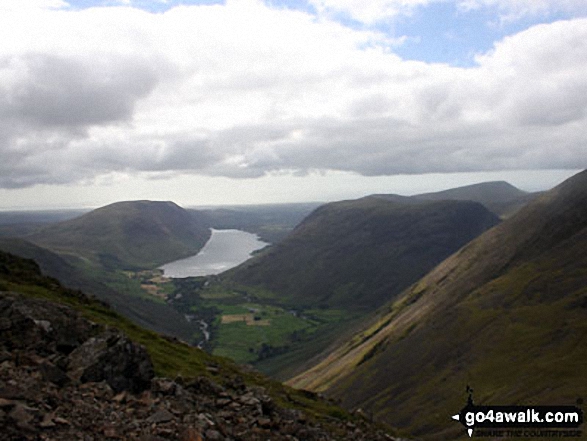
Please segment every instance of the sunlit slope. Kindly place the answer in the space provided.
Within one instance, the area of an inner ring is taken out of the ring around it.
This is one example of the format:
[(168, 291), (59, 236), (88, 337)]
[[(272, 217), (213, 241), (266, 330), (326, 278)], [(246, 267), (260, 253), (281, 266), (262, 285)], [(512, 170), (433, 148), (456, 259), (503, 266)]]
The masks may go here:
[(328, 356), (323, 362), (291, 381), (292, 385), (326, 392), (350, 408), (361, 407), (380, 419), (430, 438), (443, 439), (462, 435), (462, 427), (449, 418), (464, 405), (466, 384), (474, 387), (476, 403), (484, 404), (574, 404), (576, 399), (587, 396), (587, 172), (582, 172), (540, 197), (508, 220), (479, 237), (442, 263), (383, 310), (363, 331)]
[(186, 211), (172, 202), (132, 201), (115, 203), (92, 211), (77, 218), (51, 225), (26, 239), (61, 254), (69, 254), (85, 258), (98, 263), (107, 268), (150, 268), (177, 259), (195, 254), (203, 247), (211, 234), (203, 221), (198, 219), (197, 214)]
[(459, 201), (420, 202), (390, 201), (374, 197), (327, 204), (315, 210), (284, 240), (261, 255), (229, 273), (230, 279), (244, 285), (261, 287), (272, 291), (302, 307), (341, 308), (368, 311), (380, 306), (421, 277), (438, 263), (469, 241), (497, 223), (499, 219), (478, 203)]

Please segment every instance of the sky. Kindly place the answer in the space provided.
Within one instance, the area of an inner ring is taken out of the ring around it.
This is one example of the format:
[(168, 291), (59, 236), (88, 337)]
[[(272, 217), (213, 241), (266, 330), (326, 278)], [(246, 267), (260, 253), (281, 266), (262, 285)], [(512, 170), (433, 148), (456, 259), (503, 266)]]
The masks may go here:
[(414, 194), (490, 180), (505, 180), (527, 191), (548, 189), (587, 166), (587, 2), (583, 0), (188, 0), (1, 0), (0, 9), (0, 209), (95, 207), (124, 199), (172, 200), (184, 206), (340, 200), (376, 193)]

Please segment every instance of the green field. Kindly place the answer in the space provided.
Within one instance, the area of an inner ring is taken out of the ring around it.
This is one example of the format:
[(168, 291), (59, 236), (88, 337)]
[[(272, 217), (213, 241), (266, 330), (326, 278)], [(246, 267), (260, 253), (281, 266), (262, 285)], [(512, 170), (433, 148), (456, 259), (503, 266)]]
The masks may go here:
[[(174, 280), (175, 289), (170, 296), (176, 309), (208, 323), (211, 336), (205, 347), (212, 354), (230, 358), (241, 364), (251, 364), (272, 370), (273, 360), (278, 362), (291, 351), (298, 353), (300, 347), (310, 343), (317, 335), (330, 334), (332, 329), (344, 324), (350, 317), (350, 313), (340, 310), (326, 310), (314, 309), (305, 311), (294, 308), (268, 291), (256, 288), (251, 289), (201, 277)], [(177, 294), (181, 294), (181, 299), (175, 300)]]

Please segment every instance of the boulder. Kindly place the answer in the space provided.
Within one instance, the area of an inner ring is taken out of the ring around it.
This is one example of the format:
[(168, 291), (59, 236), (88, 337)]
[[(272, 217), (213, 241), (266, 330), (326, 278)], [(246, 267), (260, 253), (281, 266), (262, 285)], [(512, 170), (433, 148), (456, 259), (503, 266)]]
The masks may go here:
[(72, 379), (81, 381), (82, 383), (106, 381), (116, 393), (126, 390), (134, 393), (138, 393), (150, 388), (151, 380), (154, 376), (154, 369), (150, 358), (145, 348), (132, 342), (122, 333), (112, 330), (107, 330), (99, 335), (89, 339), (73, 351), (69, 356), (69, 363), (68, 367), (69, 375)]

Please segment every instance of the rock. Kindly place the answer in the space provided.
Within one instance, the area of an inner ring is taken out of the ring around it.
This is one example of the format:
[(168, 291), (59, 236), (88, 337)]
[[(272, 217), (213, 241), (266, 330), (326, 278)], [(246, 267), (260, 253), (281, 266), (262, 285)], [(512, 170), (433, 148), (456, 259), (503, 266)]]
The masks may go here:
[(13, 410), (7, 415), (14, 421), (18, 427), (22, 429), (31, 430), (32, 428), (29, 423), (35, 418), (31, 413), (29, 408), (20, 403), (17, 403)]
[[(358, 415), (349, 422), (332, 417), (319, 421), (298, 409), (280, 407), (263, 387), (248, 386), (241, 376), (231, 374), (230, 378), (223, 377), (222, 370), (215, 365), (217, 382), (205, 377), (173, 380), (153, 377), (152, 365), (144, 349), (133, 343), (119, 331), (97, 327), (66, 307), (53, 307), (47, 302), (20, 298), (16, 295), (0, 293), (0, 389), (0, 439), (13, 441), (44, 440), (65, 440), (104, 441), (108, 440), (159, 441), (175, 440), (182, 441), (227, 440), (318, 441), (390, 441), (395, 439), (374, 427)], [(290, 405), (296, 406), (295, 396), (291, 396)], [(320, 400), (320, 396), (308, 396), (309, 400)]]
[(25, 298), (12, 293), (4, 293), (0, 299), (0, 342), (10, 350), (25, 347), (35, 349), (37, 354), (43, 356), (55, 350), (69, 351), (78, 346), (90, 336), (96, 325), (82, 318), (79, 313), (65, 306), (42, 300)]
[(193, 428), (188, 428), (181, 436), (180, 441), (202, 441), (202, 438), (200, 432)]
[(67, 419), (60, 417), (56, 417), (52, 420), (57, 424), (65, 425), (69, 425), (71, 424)]
[(93, 382), (106, 381), (115, 392), (126, 390), (136, 393), (140, 392), (150, 387), (151, 380), (154, 375), (153, 365), (144, 347), (135, 344), (122, 334), (109, 330), (97, 336), (89, 339), (73, 351), (69, 356), (69, 369), (71, 377), (82, 382)]
[(110, 438), (117, 439), (121, 438), (117, 428), (114, 426), (107, 426), (102, 429), (102, 432), (106, 437)]
[(147, 422), (156, 424), (168, 422), (174, 419), (174, 415), (167, 410), (165, 409), (161, 409), (152, 414), (148, 419), (147, 417)]
[(38, 425), (42, 428), (51, 428), (56, 426), (57, 425), (53, 422), (54, 414), (52, 413), (48, 413), (44, 415), (42, 420), (40, 424)]
[(261, 417), (263, 418), (258, 418), (256, 421), (259, 426), (265, 428), (270, 428), (272, 424), (271, 420), (268, 418), (267, 418)]
[(151, 379), (151, 391), (155, 393), (159, 393), (165, 395), (174, 395), (179, 385), (173, 381), (165, 378), (157, 378), (159, 377)]
[(205, 432), (205, 436), (206, 440), (216, 441), (220, 441), (224, 440), (224, 439), (223, 435), (219, 432), (215, 430), (211, 429), (210, 429)]
[(119, 393), (112, 398), (113, 401), (119, 404), (125, 403), (127, 399), (127, 395), (126, 391), (124, 391)]
[(4, 409), (7, 408), (13, 408), (17, 403), (15, 401), (3, 398), (0, 398), (0, 408)]
[(69, 377), (67, 376), (65, 372), (56, 366), (50, 363), (45, 362), (40, 365), (39, 369), (44, 380), (51, 382), (55, 384), (60, 387), (62, 387), (70, 381)]

